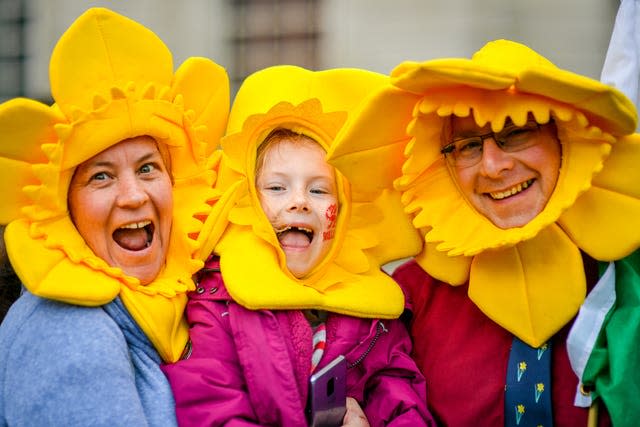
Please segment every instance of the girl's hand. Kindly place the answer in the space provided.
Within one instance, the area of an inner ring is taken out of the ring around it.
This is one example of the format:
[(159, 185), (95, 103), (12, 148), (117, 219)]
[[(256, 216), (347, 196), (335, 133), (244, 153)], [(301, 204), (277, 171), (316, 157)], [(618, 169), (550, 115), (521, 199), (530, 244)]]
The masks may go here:
[(343, 420), (343, 427), (370, 427), (366, 416), (356, 400), (351, 397), (347, 397), (346, 403), (346, 407), (347, 411)]

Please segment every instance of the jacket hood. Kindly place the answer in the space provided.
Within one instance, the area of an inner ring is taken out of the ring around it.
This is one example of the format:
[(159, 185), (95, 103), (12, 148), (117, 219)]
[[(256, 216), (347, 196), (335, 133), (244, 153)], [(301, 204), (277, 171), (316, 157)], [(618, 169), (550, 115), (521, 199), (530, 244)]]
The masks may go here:
[(422, 243), (400, 205), (399, 193), (391, 188), (374, 192), (364, 192), (348, 183), (341, 174), (337, 173), (339, 208), (335, 237), (329, 253), (305, 278), (297, 279), (287, 270), (285, 257), (272, 226), (262, 210), (255, 186), (256, 151), (258, 146), (273, 129), (286, 128), (311, 137), (327, 151), (347, 117), (367, 94), (387, 81), (387, 77), (367, 71), (351, 69), (338, 69), (315, 72), (293, 66), (277, 66), (258, 71), (246, 79), (239, 91), (232, 106), (227, 134), (222, 141), (223, 155), (217, 187), (232, 206), (228, 211), (228, 225), (221, 237), (213, 236), (211, 244), (220, 255), (222, 269), (228, 291), (241, 305), (253, 309), (294, 309), (315, 308), (362, 317), (397, 317), (403, 310), (403, 296), (399, 288), (379, 267), (383, 263), (417, 253)]

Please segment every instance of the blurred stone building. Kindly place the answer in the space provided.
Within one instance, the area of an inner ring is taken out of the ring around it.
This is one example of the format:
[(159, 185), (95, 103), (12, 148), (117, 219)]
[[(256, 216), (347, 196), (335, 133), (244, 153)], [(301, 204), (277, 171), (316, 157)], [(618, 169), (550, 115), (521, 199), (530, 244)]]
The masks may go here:
[(189, 56), (207, 56), (227, 68), (235, 88), (246, 74), (269, 65), (288, 63), (315, 69), (335, 67), (360, 67), (388, 74), (402, 60), (423, 60), (438, 57), (468, 56), (491, 39), (508, 38), (528, 44), (562, 67), (597, 78), (603, 62), (619, 0), (182, 0), (89, 1), (79, 0), (0, 0), (0, 101), (20, 95), (48, 101), (48, 61), (54, 43), (69, 24), (89, 6), (105, 6), (124, 14), (148, 26), (164, 40), (173, 52), (176, 66)]

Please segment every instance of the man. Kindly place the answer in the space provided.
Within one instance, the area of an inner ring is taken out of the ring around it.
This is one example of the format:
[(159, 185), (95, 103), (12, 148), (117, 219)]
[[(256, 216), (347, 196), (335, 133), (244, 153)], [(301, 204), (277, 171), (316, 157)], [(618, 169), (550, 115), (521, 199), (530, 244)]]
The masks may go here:
[(591, 79), (560, 69), (527, 47), (504, 39), (487, 44), (470, 59), (440, 59), (421, 63), (405, 62), (393, 70), (391, 86), (374, 94), (343, 130), (329, 158), (353, 183), (366, 183), (372, 188), (393, 186), (403, 192), (403, 203), (426, 240), (422, 254), (396, 270), (393, 276), (406, 290), (414, 308), (411, 330), (415, 346), (414, 355), (427, 380), (429, 408), (441, 424), (452, 426), (546, 425), (571, 426), (597, 422), (599, 406), (601, 425), (629, 425), (640, 417), (639, 405), (632, 403), (640, 391), (638, 375), (630, 369), (640, 363), (636, 342), (640, 332), (639, 264), (633, 253), (640, 245), (640, 170), (640, 136), (633, 134), (637, 119), (634, 105), (617, 90)]

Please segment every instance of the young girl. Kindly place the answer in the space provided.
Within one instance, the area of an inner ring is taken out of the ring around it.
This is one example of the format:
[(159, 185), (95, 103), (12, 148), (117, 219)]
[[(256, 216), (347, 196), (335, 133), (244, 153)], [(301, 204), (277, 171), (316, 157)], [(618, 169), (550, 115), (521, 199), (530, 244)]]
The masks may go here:
[(277, 66), (260, 71), (247, 78), (236, 97), (226, 137), (222, 141), (224, 155), (217, 184), (229, 206), (228, 223), (215, 247), (215, 253), (199, 276), (197, 291), (191, 297), (187, 310), (192, 345), (179, 362), (164, 367), (174, 391), (180, 425), (223, 425), (233, 421), (250, 425), (306, 426), (310, 376), (342, 354), (347, 359), (347, 410), (343, 425), (413, 425), (433, 424), (426, 407), (425, 381), (409, 355), (412, 346), (404, 326), (397, 318), (403, 312), (404, 300), (400, 288), (379, 268), (382, 263), (414, 253), (421, 245), (399, 206), (397, 194), (386, 190), (365, 194), (352, 187), (324, 160), (326, 151), (351, 109), (372, 89), (385, 82), (382, 76), (359, 70), (334, 70), (314, 72), (291, 66)]

